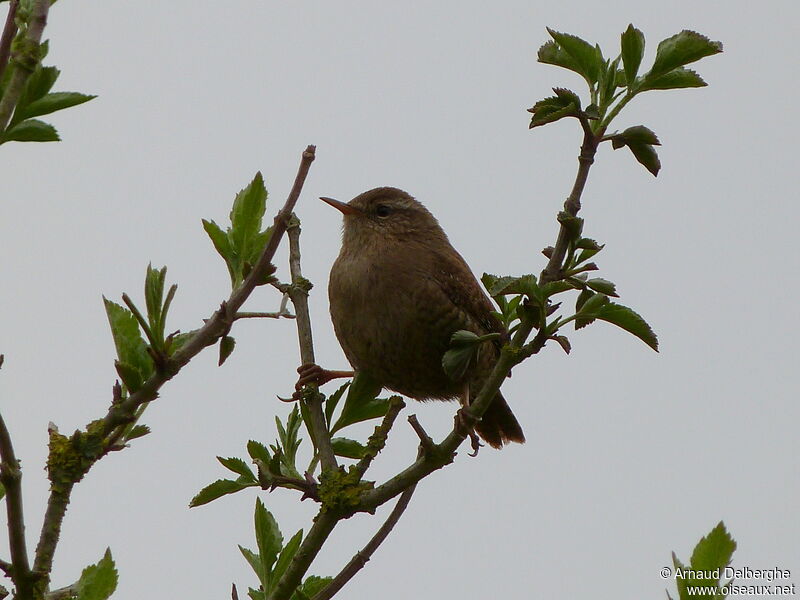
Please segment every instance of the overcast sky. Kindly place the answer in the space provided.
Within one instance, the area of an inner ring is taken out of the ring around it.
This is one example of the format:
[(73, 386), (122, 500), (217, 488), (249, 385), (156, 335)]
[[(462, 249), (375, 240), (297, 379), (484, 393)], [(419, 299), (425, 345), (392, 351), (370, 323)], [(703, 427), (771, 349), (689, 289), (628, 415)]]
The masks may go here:
[[(2, 147), (0, 330), (0, 406), (23, 463), (29, 547), (35, 547), (46, 497), (45, 464), (48, 420), (67, 433), (106, 413), (115, 376), (113, 346), (101, 300), (127, 292), (139, 301), (146, 264), (169, 265), (168, 280), (179, 285), (169, 329), (195, 329), (229, 293), (228, 274), (201, 228), (201, 217), (225, 222), (234, 195), (261, 169), (270, 193), (270, 214), (284, 202), (306, 144), (317, 144), (317, 156), (297, 210), (303, 222), (304, 272), (315, 285), (310, 298), (318, 361), (333, 369), (347, 366), (327, 316), (327, 274), (339, 248), (341, 216), (316, 197), (347, 199), (377, 185), (399, 186), (426, 203), (477, 275), (539, 273), (545, 261), (538, 251), (556, 240), (556, 215), (573, 182), (580, 136), (576, 121), (529, 131), (527, 108), (558, 85), (584, 92), (578, 76), (535, 61), (548, 26), (601, 43), (606, 55), (617, 55), (620, 33), (631, 21), (647, 35), (647, 66), (660, 40), (688, 27), (724, 43), (725, 52), (695, 64), (709, 88), (644, 94), (622, 113), (618, 128), (645, 123), (661, 137), (662, 173), (654, 179), (624, 151), (601, 148), (584, 196), (585, 233), (608, 245), (596, 260), (625, 303), (644, 315), (660, 336), (661, 353), (605, 323), (571, 334), (572, 356), (553, 346), (515, 370), (502, 389), (527, 433), (528, 444), (466, 457), (422, 483), (398, 527), (341, 597), (426, 598), (661, 598), (675, 586), (658, 575), (673, 551), (686, 560), (695, 543), (722, 518), (738, 542), (735, 567), (792, 569), (792, 582), (800, 583), (798, 409), (797, 109), (798, 3), (790, 1), (560, 2), (293, 3), (262, 0), (141, 2), (62, 0), (50, 12), (51, 63), (63, 70), (55, 89), (98, 94), (96, 101), (50, 117), (65, 141), (57, 144), (7, 144)], [(121, 574), (116, 598), (228, 598), (231, 581), (243, 591), (257, 582), (235, 545), (254, 546), (251, 511), (260, 496), (289, 536), (308, 525), (315, 507), (292, 493), (247, 491), (191, 511), (186, 504), (202, 486), (227, 474), (213, 456), (244, 456), (247, 439), (274, 440), (274, 417), (289, 410), (274, 397), (291, 393), (299, 358), (293, 321), (236, 324), (237, 350), (221, 369), (212, 350), (201, 355), (165, 387), (144, 418), (154, 433), (100, 462), (75, 489), (56, 558), (53, 586), (68, 585), (110, 545)], [(383, 521), (359, 515), (338, 527), (311, 572), (333, 576)], [(416, 439), (402, 417), (371, 475), (385, 479), (414, 459)], [(409, 405), (429, 431), (440, 437), (452, 426), (452, 404)], [(263, 289), (245, 306), (249, 310), (275, 310), (280, 298)], [(282, 252), (279, 275), (288, 277)]]

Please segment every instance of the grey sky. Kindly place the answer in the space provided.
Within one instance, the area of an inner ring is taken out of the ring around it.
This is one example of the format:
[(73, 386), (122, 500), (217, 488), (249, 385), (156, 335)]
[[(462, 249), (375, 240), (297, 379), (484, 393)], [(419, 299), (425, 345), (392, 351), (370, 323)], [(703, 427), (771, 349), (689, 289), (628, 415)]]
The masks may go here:
[[(0, 289), (0, 351), (7, 356), (0, 378), (0, 405), (22, 459), (29, 537), (38, 534), (47, 484), (43, 470), (48, 420), (68, 432), (105, 413), (114, 379), (113, 350), (100, 295), (118, 300), (123, 290), (140, 299), (146, 264), (169, 265), (168, 280), (179, 284), (171, 328), (194, 329), (228, 293), (228, 274), (199, 225), (202, 217), (225, 221), (233, 196), (261, 169), (270, 192), (270, 214), (283, 202), (306, 144), (317, 144), (317, 157), (297, 210), (303, 222), (304, 273), (316, 284), (311, 297), (318, 359), (332, 369), (347, 366), (327, 318), (326, 276), (339, 247), (340, 216), (316, 197), (348, 198), (377, 185), (401, 186), (428, 206), (476, 273), (522, 274), (542, 269), (541, 249), (555, 240), (555, 216), (573, 181), (580, 133), (573, 122), (529, 132), (527, 108), (557, 84), (584, 93), (578, 77), (535, 61), (548, 27), (580, 35), (615, 55), (620, 34), (630, 21), (646, 33), (648, 66), (659, 40), (689, 27), (724, 43), (725, 52), (695, 65), (709, 88), (645, 94), (624, 111), (618, 127), (644, 123), (660, 135), (663, 170), (655, 180), (624, 151), (601, 149), (584, 197), (585, 233), (608, 245), (598, 257), (602, 275), (616, 283), (623, 303), (639, 311), (660, 334), (661, 353), (604, 323), (572, 334), (573, 354), (567, 358), (556, 346), (518, 368), (503, 390), (528, 435), (528, 444), (457, 459), (455, 464), (424, 482), (395, 532), (341, 596), (389, 598), (660, 598), (675, 587), (658, 576), (673, 550), (686, 559), (695, 542), (723, 518), (738, 543), (735, 566), (788, 568), (800, 584), (797, 369), (796, 128), (798, 4), (794, 2), (585, 2), (289, 3), (265, 1), (139, 3), (62, 0), (50, 12), (51, 63), (63, 70), (55, 89), (99, 94), (99, 99), (51, 118), (65, 141), (58, 144), (9, 144), (1, 147), (4, 188), (0, 226), (4, 284)], [(190, 511), (186, 503), (204, 485), (227, 474), (213, 456), (244, 456), (247, 439), (273, 440), (275, 415), (288, 411), (274, 396), (290, 393), (298, 360), (293, 321), (238, 323), (236, 352), (222, 369), (210, 350), (167, 385), (144, 419), (154, 433), (101, 462), (75, 490), (57, 556), (54, 585), (67, 585), (110, 546), (121, 573), (117, 598), (228, 598), (232, 580), (243, 590), (256, 582), (235, 544), (253, 547), (252, 512), (256, 492), (245, 492)], [(341, 524), (312, 571), (333, 575), (369, 537), (380, 521), (362, 516)], [(315, 506), (282, 491), (260, 495), (288, 536), (308, 524)], [(372, 475), (384, 478), (410, 462), (416, 438), (401, 418)], [(451, 427), (452, 405), (412, 405), (408, 408), (437, 436)], [(250, 299), (249, 310), (273, 310), (280, 300), (266, 289)]]

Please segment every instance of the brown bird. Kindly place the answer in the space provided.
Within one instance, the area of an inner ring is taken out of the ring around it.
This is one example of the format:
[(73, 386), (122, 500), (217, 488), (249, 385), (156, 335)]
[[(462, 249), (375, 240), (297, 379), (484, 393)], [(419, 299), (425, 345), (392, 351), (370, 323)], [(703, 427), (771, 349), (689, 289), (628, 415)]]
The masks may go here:
[[(331, 315), (336, 335), (354, 371), (365, 373), (383, 387), (420, 401), (461, 399), (463, 405), (476, 396), (499, 355), (499, 342), (484, 342), (476, 360), (460, 381), (451, 380), (443, 369), (442, 358), (449, 347), (452, 334), (461, 329), (480, 335), (503, 331), (502, 325), (492, 313), (493, 306), (462, 257), (452, 246), (437, 220), (425, 207), (406, 192), (393, 187), (380, 187), (366, 192), (345, 203), (328, 198), (320, 198), (344, 214), (343, 239), (340, 253), (331, 270), (328, 290)], [(522, 429), (499, 391), (474, 430), (492, 447), (501, 448), (505, 442), (525, 442)]]

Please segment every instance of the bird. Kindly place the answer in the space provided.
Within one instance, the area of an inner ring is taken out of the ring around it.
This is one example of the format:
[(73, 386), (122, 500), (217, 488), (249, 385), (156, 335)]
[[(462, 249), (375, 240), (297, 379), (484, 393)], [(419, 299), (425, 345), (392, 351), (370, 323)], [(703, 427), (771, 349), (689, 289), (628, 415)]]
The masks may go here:
[[(466, 404), (477, 395), (499, 356), (500, 339), (483, 342), (476, 358), (461, 380), (452, 380), (443, 368), (442, 360), (456, 331), (465, 330), (481, 335), (499, 333), (507, 337), (501, 322), (493, 313), (493, 306), (465, 261), (452, 245), (438, 221), (425, 206), (405, 191), (394, 187), (379, 187), (362, 193), (346, 203), (327, 197), (320, 198), (344, 215), (341, 250), (331, 269), (328, 289), (330, 313), (336, 336), (356, 374), (364, 373), (382, 387), (420, 401), (457, 399)], [(482, 418), (473, 426), (478, 435), (491, 446), (498, 449), (511, 442), (524, 443), (525, 437), (521, 427), (502, 394), (498, 391)], [(349, 373), (330, 371), (330, 378)]]

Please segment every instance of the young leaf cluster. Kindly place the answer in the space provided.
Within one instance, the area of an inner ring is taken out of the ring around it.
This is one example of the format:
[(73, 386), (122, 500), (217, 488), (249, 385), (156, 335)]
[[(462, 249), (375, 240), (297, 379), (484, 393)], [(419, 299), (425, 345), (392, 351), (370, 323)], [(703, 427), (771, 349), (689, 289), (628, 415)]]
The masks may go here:
[[(713, 530), (700, 540), (694, 549), (688, 566), (684, 565), (673, 551), (672, 556), (675, 572), (687, 572), (691, 574), (710, 574), (718, 569), (721, 573), (730, 563), (737, 545), (722, 521)], [(706, 577), (693, 577), (688, 575), (684, 577), (675, 577), (679, 600), (689, 600), (693, 598), (706, 598), (716, 600), (723, 600), (726, 596), (719, 588), (729, 586), (731, 581), (723, 582), (720, 587), (720, 580)], [(690, 593), (690, 588), (702, 587), (716, 592), (701, 595)], [(667, 592), (668, 599), (672, 600), (672, 596)]]
[(231, 225), (224, 230), (212, 220), (202, 220), (203, 226), (217, 251), (224, 260), (230, 274), (232, 287), (236, 288), (250, 272), (266, 245), (271, 235), (271, 227), (261, 230), (262, 222), (266, 209), (267, 192), (262, 175), (259, 171), (250, 184), (236, 195), (230, 214)]
[[(574, 323), (575, 329), (579, 329), (599, 319), (613, 324), (633, 334), (657, 351), (657, 337), (648, 324), (632, 309), (610, 300), (618, 296), (615, 284), (601, 277), (589, 277), (589, 273), (598, 270), (597, 264), (590, 261), (604, 246), (582, 235), (583, 219), (561, 213), (558, 218), (568, 232), (569, 238), (560, 279), (542, 283), (532, 274), (515, 277), (484, 274), (481, 279), (487, 291), (497, 302), (499, 310), (494, 313), (510, 333), (514, 333), (523, 323), (530, 323), (539, 333), (540, 339), (557, 341), (567, 353), (571, 350), (570, 340), (559, 331), (569, 323)], [(456, 360), (457, 355), (464, 353), (464, 341), (456, 338), (469, 332), (458, 332), (453, 338), (450, 349), (445, 355), (444, 364)], [(577, 290), (574, 312), (565, 315), (558, 314), (564, 302), (555, 300), (558, 295)], [(469, 342), (476, 346), (482, 340), (475, 335)], [(546, 255), (552, 249), (546, 249)]]
[[(257, 552), (239, 545), (239, 549), (257, 576), (260, 585), (257, 589), (249, 587), (248, 594), (252, 600), (266, 600), (294, 557), (303, 539), (303, 529), (297, 531), (288, 542), (284, 543), (283, 537), (277, 522), (261, 501), (257, 498), (254, 516)], [(318, 593), (331, 581), (331, 577), (308, 576), (292, 595), (292, 600), (308, 600)]]
[[(117, 354), (115, 367), (123, 385), (115, 402), (121, 401), (140, 389), (153, 374), (164, 365), (166, 358), (174, 354), (191, 334), (181, 334), (177, 332), (166, 335), (166, 319), (172, 301), (177, 290), (177, 284), (171, 285), (165, 295), (166, 267), (157, 270), (148, 264), (144, 288), (146, 316), (136, 306), (127, 294), (122, 295), (127, 308), (103, 297), (104, 303)], [(135, 423), (147, 407), (146, 403), (138, 407), (133, 422), (128, 425), (122, 435), (122, 440), (129, 441), (149, 433), (149, 427)]]
[[(8, 124), (0, 134), (0, 144), (11, 141), (26, 142), (40, 142), (59, 141), (60, 137), (52, 125), (36, 118), (84, 103), (97, 96), (74, 92), (50, 92), (61, 72), (54, 66), (42, 66), (41, 62), (47, 54), (49, 44), (45, 42), (38, 46), (38, 51), (33, 48), (28, 49), (34, 56), (27, 57), (34, 61), (35, 67), (27, 79), (15, 106), (13, 114)], [(11, 77), (17, 68), (26, 68), (20, 64), (13, 68), (5, 68), (0, 83), (0, 99), (8, 90)], [(25, 26), (21, 16), (18, 12), (17, 19), (23, 26), (20, 30), (14, 43), (18, 53), (24, 49)], [(10, 65), (15, 65), (13, 57)]]
[[(285, 423), (276, 416), (277, 440), (268, 446), (255, 440), (248, 441), (247, 450), (252, 461), (257, 467), (255, 472), (243, 459), (216, 457), (221, 464), (236, 475), (236, 479), (219, 479), (205, 487), (190, 501), (190, 506), (196, 507), (249, 487), (261, 487), (271, 489), (278, 487), (302, 490), (307, 493), (307, 477), (314, 474), (319, 458), (315, 451), (306, 469), (298, 466), (298, 450), (302, 441), (299, 435), (301, 425), (305, 424), (307, 431), (312, 431), (305, 403), (299, 401), (289, 414)], [(336, 390), (324, 403), (325, 421), (335, 454), (340, 457), (352, 459), (362, 459), (367, 451), (366, 445), (356, 440), (334, 435), (352, 425), (383, 417), (389, 409), (390, 400), (376, 397), (381, 388), (364, 376), (359, 375), (351, 382), (346, 383)]]
[(649, 129), (641, 125), (628, 128), (621, 132), (606, 135), (609, 125), (624, 106), (640, 93), (647, 91), (699, 87), (706, 86), (705, 81), (694, 71), (687, 69), (686, 65), (722, 51), (722, 44), (693, 31), (685, 30), (661, 41), (658, 46), (654, 62), (649, 71), (639, 74), (645, 48), (645, 35), (631, 24), (621, 36), (619, 54), (613, 59), (605, 58), (598, 44), (593, 45), (577, 36), (547, 29), (552, 39), (539, 48), (538, 57), (540, 62), (561, 67), (579, 74), (587, 85), (589, 93), (589, 103), (583, 109), (578, 94), (566, 88), (554, 88), (555, 95), (538, 101), (529, 110), (532, 114), (530, 128), (548, 124), (566, 117), (578, 118), (586, 128), (596, 134), (599, 141), (612, 141), (614, 149), (628, 147), (637, 161), (655, 176), (661, 168), (655, 146), (660, 144), (656, 135)]

